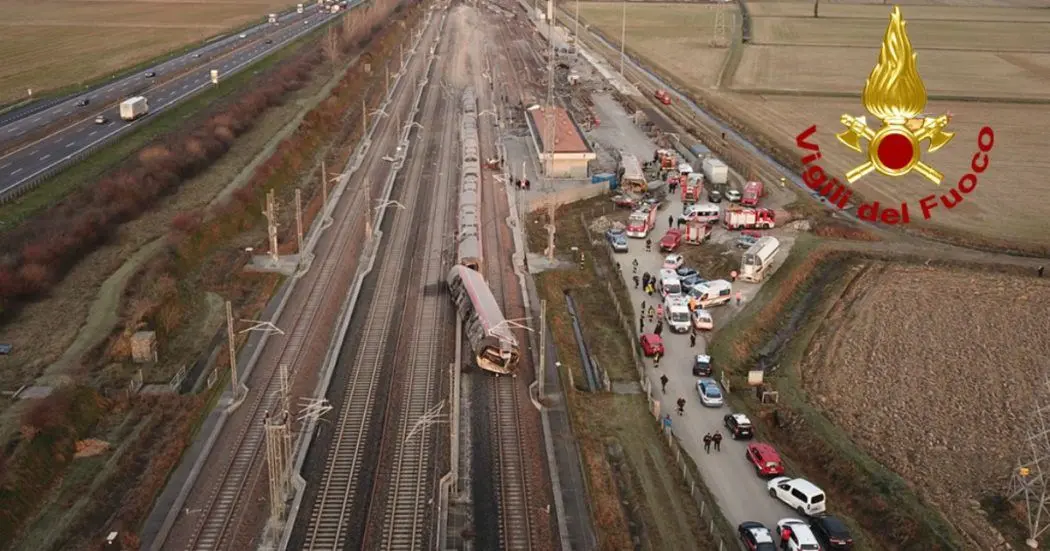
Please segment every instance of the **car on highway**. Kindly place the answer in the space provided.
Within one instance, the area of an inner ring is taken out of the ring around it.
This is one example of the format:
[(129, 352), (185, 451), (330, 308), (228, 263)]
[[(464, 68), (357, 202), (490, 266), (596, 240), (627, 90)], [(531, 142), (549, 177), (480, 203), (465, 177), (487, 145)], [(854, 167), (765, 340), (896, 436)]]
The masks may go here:
[(248, 36), (244, 33), (241, 33), (239, 36), (239, 38), (243, 39), (247, 37)]
[(697, 380), (696, 387), (702, 405), (709, 407), (721, 407), (724, 403), (724, 398), (719, 385), (716, 380), (710, 377), (704, 377)]
[(198, 52), (193, 54), (193, 58), (199, 58), (201, 57), (201, 53)]
[(744, 414), (740, 413), (732, 413), (724, 416), (723, 421), (726, 428), (729, 432), (731, 437), (736, 440), (741, 439), (750, 439), (754, 437), (753, 425), (749, 418)]
[(265, 44), (273, 44), (273, 40), (271, 39), (266, 39), (265, 42)]
[(782, 461), (777, 451), (772, 445), (761, 442), (752, 442), (748, 444), (745, 453), (745, 457), (754, 467), (758, 476), (763, 477), (771, 477), (782, 476), (785, 471)]
[(738, 534), (745, 548), (749, 551), (777, 551), (777, 547), (774, 541), (771, 531), (761, 523), (753, 521), (745, 521), (738, 526)]
[(629, 252), (628, 240), (624, 229), (620, 228), (610, 228), (605, 233), (606, 239), (614, 252), (623, 253)]
[(664, 345), (660, 336), (655, 334), (643, 334), (640, 338), (640, 342), (643, 352), (646, 357), (651, 357), (657, 354), (663, 355), (665, 351)]
[(693, 321), (694, 327), (698, 330), (713, 330), (714, 324), (713, 317), (709, 311), (702, 309), (698, 309), (693, 311)]
[(788, 538), (786, 550), (790, 551), (822, 551), (819, 543), (808, 525), (803, 520), (792, 518), (785, 518), (778, 521), (776, 530), (779, 537), (783, 540), (783, 533), (785, 528), (790, 528), (790, 537)]
[(818, 487), (805, 479), (782, 476), (770, 480), (767, 485), (770, 496), (781, 501), (787, 506), (803, 515), (810, 516), (818, 516), (826, 511), (826, 494)]
[(810, 523), (810, 528), (816, 537), (821, 543), (826, 551), (850, 551), (853, 547), (853, 540), (850, 532), (848, 528), (839, 518), (832, 516), (823, 516), (813, 519)]
[(692, 367), (692, 374), (697, 377), (709, 377), (712, 372), (712, 360), (709, 355), (699, 354), (694, 356)]
[(663, 262), (662, 269), (672, 270), (676, 270), (684, 264), (684, 259), (682, 255), (678, 254), (673, 254), (666, 256)]
[(90, 104), (90, 98), (81, 98), (76, 102), (76, 106), (79, 107), (84, 107)]
[(156, 77), (156, 72), (154, 71), (149, 71), (145, 73), (145, 77), (150, 78)]
[(665, 234), (659, 242), (660, 250), (664, 252), (675, 252), (680, 246), (682, 241), (683, 235), (681, 230), (673, 228), (667, 230)]
[(103, 125), (108, 123), (109, 121), (107, 117), (103, 115), (99, 115), (95, 117), (94, 122), (97, 125)]
[(729, 201), (734, 203), (738, 203), (741, 201), (742, 197), (741, 193), (737, 190), (733, 189), (730, 189), (725, 192), (725, 198)]

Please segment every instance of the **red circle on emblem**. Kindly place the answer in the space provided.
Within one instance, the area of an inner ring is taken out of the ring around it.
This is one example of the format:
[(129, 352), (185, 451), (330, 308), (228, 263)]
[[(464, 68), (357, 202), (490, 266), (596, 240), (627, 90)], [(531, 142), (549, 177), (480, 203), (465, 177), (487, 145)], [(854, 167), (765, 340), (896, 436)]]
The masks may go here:
[(912, 161), (914, 153), (912, 143), (905, 135), (898, 133), (892, 133), (884, 136), (879, 142), (877, 153), (880, 162), (887, 168), (891, 170), (899, 170), (907, 166)]

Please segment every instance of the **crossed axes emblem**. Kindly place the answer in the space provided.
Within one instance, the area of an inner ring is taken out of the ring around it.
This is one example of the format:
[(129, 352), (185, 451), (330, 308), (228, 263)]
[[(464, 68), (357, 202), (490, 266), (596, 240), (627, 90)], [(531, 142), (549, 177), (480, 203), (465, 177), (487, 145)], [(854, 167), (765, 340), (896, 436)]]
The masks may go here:
[[(844, 132), (837, 134), (838, 140), (848, 147), (858, 152), (863, 152), (860, 143), (861, 138), (868, 141), (868, 161), (847, 172), (846, 179), (850, 184), (875, 170), (888, 175), (902, 175), (914, 170), (938, 185), (943, 179), (943, 174), (921, 160), (919, 146), (923, 140), (930, 139), (928, 151), (932, 153), (944, 146), (954, 137), (954, 133), (942, 131), (950, 121), (950, 115), (944, 115), (934, 118), (910, 119), (903, 123), (886, 123), (877, 131), (867, 126), (866, 117), (855, 117), (844, 113), (839, 121), (847, 128)], [(912, 146), (911, 160), (904, 168), (888, 168), (879, 158), (879, 145), (885, 137), (896, 134), (905, 137)]]

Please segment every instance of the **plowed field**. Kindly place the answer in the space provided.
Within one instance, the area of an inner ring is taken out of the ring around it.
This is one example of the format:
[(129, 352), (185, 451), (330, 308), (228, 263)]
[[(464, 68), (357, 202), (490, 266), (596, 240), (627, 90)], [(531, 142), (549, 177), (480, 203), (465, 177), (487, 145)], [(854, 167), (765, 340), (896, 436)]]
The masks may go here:
[(973, 500), (1005, 491), (1004, 484), (1024, 447), (1025, 429), (1043, 377), (1050, 368), (1050, 337), (1045, 306), (1050, 303), (1050, 280), (954, 269), (869, 262), (825, 318), (799, 369), (811, 400), (851, 435), (855, 443), (917, 487), (918, 492), (940, 509), (958, 527), (982, 543), (981, 549), (991, 549), (985, 518), (974, 510)]

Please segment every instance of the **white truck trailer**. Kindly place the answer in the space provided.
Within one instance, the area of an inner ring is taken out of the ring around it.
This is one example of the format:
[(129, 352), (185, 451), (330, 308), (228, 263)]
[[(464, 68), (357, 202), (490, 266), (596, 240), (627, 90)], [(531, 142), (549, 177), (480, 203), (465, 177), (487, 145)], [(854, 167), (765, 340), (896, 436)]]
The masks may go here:
[(297, 4), (297, 13), (302, 14), (304, 11), (304, 6), (302, 3), (298, 3), (300, 4)]
[(779, 248), (779, 241), (771, 236), (763, 236), (756, 241), (745, 253), (742, 258), (741, 267), (739, 278), (744, 281), (757, 283), (762, 281), (765, 276), (771, 269)]
[(149, 109), (147, 99), (141, 96), (138, 96), (127, 99), (120, 103), (119, 110), (121, 118), (126, 121), (132, 121), (148, 113)]
[(728, 168), (726, 164), (720, 160), (715, 158), (708, 158), (703, 161), (702, 169), (705, 179), (710, 185), (717, 186), (726, 184), (728, 181)]

